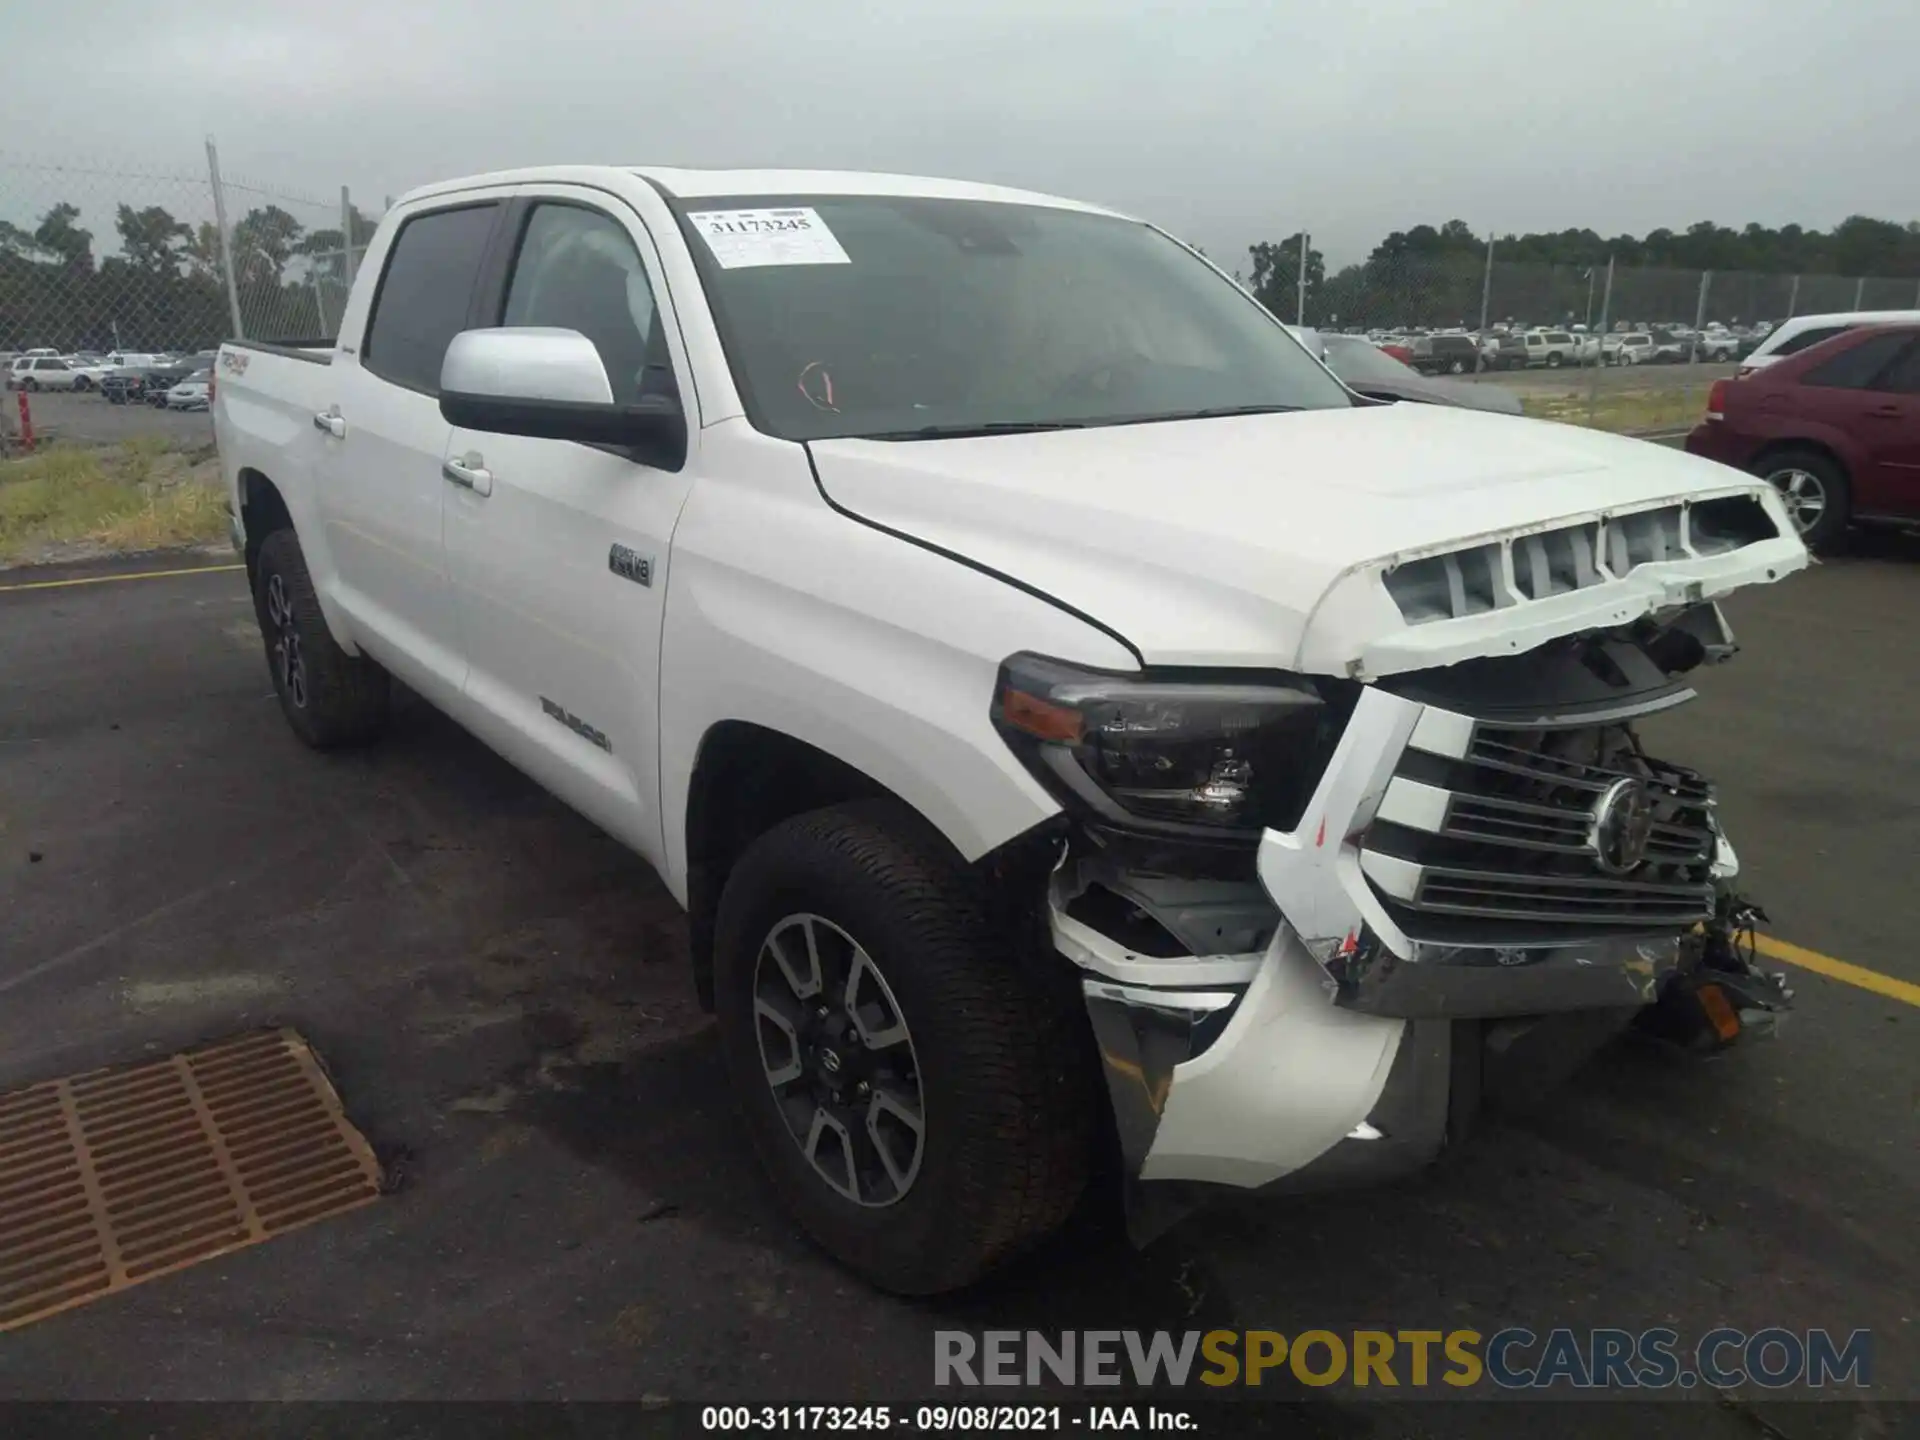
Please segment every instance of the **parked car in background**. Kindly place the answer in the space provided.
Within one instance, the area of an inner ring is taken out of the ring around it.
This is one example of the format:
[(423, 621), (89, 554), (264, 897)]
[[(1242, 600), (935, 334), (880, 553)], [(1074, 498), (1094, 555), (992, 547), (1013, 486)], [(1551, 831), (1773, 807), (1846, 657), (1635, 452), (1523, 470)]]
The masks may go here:
[(196, 371), (186, 379), (175, 385), (166, 392), (165, 407), (170, 410), (208, 410), (211, 401), (213, 373), (209, 368)]
[(146, 368), (159, 363), (161, 358), (152, 352), (114, 351), (104, 357), (107, 365), (117, 370)]
[[(9, 381), (10, 388), (31, 391), (53, 390), (68, 391), (75, 389), (79, 373), (71, 362), (61, 356), (41, 355), (30, 359), (17, 360)], [(90, 388), (92, 383), (90, 378), (87, 383)]]
[[(119, 369), (109, 374), (100, 384), (100, 393), (110, 404), (140, 403), (147, 400), (156, 376), (162, 373), (158, 365)], [(157, 387), (162, 396), (167, 388), (185, 378), (186, 371), (176, 375), (169, 372)]]
[(1765, 368), (1787, 357), (1808, 349), (1837, 335), (1861, 326), (1920, 321), (1920, 310), (1867, 312), (1840, 312), (1794, 317), (1771, 329), (1757, 347), (1742, 359), (1739, 373), (1743, 376)]
[(1403, 337), (1396, 336), (1375, 340), (1371, 342), (1384, 354), (1404, 365), (1410, 364), (1412, 356), (1411, 343)]
[(1689, 336), (1677, 330), (1656, 327), (1649, 332), (1652, 343), (1641, 363), (1662, 364), (1686, 364), (1691, 354), (1691, 345)]
[(73, 376), (70, 388), (77, 391), (96, 391), (103, 381), (117, 369), (102, 359), (81, 360), (77, 358), (69, 361), (69, 368)]
[(184, 356), (165, 365), (153, 367), (144, 372), (143, 397), (158, 408), (167, 405), (167, 392), (199, 371), (211, 371), (218, 352), (203, 352), (199, 354)]
[(1557, 330), (1534, 330), (1526, 333), (1524, 340), (1529, 364), (1537, 367), (1556, 368), (1579, 362), (1579, 343), (1570, 332)]
[(1480, 351), (1473, 337), (1463, 334), (1439, 334), (1419, 337), (1412, 342), (1410, 365), (1422, 374), (1446, 374), (1459, 375), (1476, 371)]
[(1325, 340), (1327, 365), (1348, 388), (1371, 399), (1443, 404), (1516, 416), (1524, 413), (1518, 396), (1504, 386), (1473, 384), (1427, 376), (1382, 352), (1376, 345), (1352, 337), (1328, 336)]
[(1608, 362), (1615, 365), (1631, 365), (1647, 363), (1653, 352), (1654, 342), (1652, 334), (1642, 331), (1635, 331), (1607, 338), (1612, 342)]
[(1815, 550), (1832, 550), (1853, 521), (1920, 523), (1920, 321), (1897, 325), (1854, 326), (1743, 377), (1713, 383), (1705, 419), (1686, 438), (1687, 450), (1764, 477), (1779, 489), (1803, 538)]
[(1283, 322), (1283, 328), (1314, 356), (1325, 361), (1325, 342), (1320, 331), (1310, 327), (1305, 327)]
[(1695, 354), (1701, 363), (1722, 363), (1735, 359), (1740, 351), (1741, 337), (1732, 331), (1709, 329), (1698, 334), (1695, 344)]

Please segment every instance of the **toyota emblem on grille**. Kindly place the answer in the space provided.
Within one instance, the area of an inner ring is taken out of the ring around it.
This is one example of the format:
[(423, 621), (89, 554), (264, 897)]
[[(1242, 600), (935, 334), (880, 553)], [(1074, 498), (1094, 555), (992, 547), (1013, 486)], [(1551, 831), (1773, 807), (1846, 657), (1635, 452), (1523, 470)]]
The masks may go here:
[(1626, 874), (1640, 865), (1645, 859), (1655, 817), (1654, 798), (1647, 784), (1641, 779), (1628, 777), (1617, 780), (1605, 790), (1594, 807), (1589, 843), (1602, 869), (1614, 874)]

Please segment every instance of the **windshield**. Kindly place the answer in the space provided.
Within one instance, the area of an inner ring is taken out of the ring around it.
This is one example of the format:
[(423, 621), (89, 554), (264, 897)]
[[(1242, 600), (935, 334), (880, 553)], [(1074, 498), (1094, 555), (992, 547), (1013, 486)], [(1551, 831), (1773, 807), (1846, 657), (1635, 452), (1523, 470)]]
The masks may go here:
[(1350, 337), (1326, 336), (1326, 363), (1339, 378), (1352, 384), (1377, 383), (1402, 384), (1417, 373), (1367, 341)]
[(1167, 237), (1136, 221), (1049, 207), (925, 197), (823, 196), (691, 201), (683, 218), (744, 403), (757, 428), (793, 440), (850, 437), (897, 439), (1187, 418), (1206, 414), (1350, 406), (1350, 396), (1253, 300)]

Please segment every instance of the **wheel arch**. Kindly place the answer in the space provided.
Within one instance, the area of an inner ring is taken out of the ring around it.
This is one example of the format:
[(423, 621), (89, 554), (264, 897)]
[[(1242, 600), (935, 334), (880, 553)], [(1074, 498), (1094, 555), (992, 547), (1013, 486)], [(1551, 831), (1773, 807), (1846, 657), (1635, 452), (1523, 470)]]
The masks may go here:
[(245, 539), (243, 555), (250, 590), (255, 580), (260, 546), (273, 531), (283, 528), (294, 531), (315, 587), (321, 611), (336, 642), (350, 655), (360, 654), (351, 626), (333, 597), (331, 555), (326, 551), (317, 518), (302, 507), (300, 494), (271, 477), (266, 471), (243, 460), (234, 472), (233, 493), (237, 503)]
[(260, 546), (268, 535), (280, 528), (298, 529), (285, 499), (279, 489), (266, 474), (252, 467), (243, 467), (237, 472), (236, 485), (245, 540), (244, 559), (249, 586), (254, 583)]
[(803, 739), (752, 721), (729, 719), (712, 724), (701, 737), (688, 783), (685, 828), (686, 858), (686, 903), (694, 980), (703, 1008), (713, 1006), (713, 928), (720, 895), (732, 868), (753, 840), (784, 820), (820, 808), (856, 800), (888, 799), (926, 823), (928, 831), (939, 832), (911, 803), (858, 768)]
[[(970, 862), (932, 818), (906, 797), (854, 765), (795, 735), (751, 721), (730, 718), (711, 725), (702, 737), (688, 783), (685, 830), (689, 951), (697, 993), (705, 1009), (713, 1005), (713, 937), (719, 899), (732, 869), (754, 840), (788, 818), (833, 806), (868, 800), (896, 807), (902, 820), (948, 853), (955, 864), (998, 881), (982, 897), (997, 922), (1017, 924), (1030, 920), (1019, 903), (1022, 893), (1041, 894), (1045, 873), (1056, 859), (1066, 820), (1056, 813)], [(1022, 879), (1037, 882), (1023, 890)]]
[(1779, 437), (1768, 441), (1754, 454), (1750, 465), (1759, 474), (1759, 467), (1783, 455), (1797, 452), (1817, 454), (1837, 465), (1847, 479), (1851, 480), (1854, 466), (1843, 450), (1827, 439), (1808, 436)]

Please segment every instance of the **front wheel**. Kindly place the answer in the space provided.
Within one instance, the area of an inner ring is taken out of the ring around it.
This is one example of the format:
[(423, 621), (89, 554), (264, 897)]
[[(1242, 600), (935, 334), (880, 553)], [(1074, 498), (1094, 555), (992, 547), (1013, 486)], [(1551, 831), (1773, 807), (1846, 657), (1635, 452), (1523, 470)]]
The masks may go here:
[(1754, 469), (1780, 492), (1796, 530), (1811, 551), (1828, 554), (1839, 545), (1850, 519), (1850, 492), (1845, 470), (1829, 456), (1815, 451), (1788, 450), (1767, 457)]
[(1075, 993), (1052, 955), (1027, 954), (987, 920), (973, 875), (921, 819), (892, 802), (866, 802), (816, 811), (784, 822), (755, 841), (734, 867), (721, 898), (715, 933), (715, 999), (724, 1059), (752, 1142), (777, 1196), (820, 1245), (876, 1285), (902, 1294), (935, 1294), (965, 1287), (1061, 1225), (1084, 1189), (1092, 1154), (1096, 1062)]
[(289, 726), (311, 748), (326, 749), (362, 743), (374, 738), (384, 726), (390, 703), (387, 673), (368, 657), (348, 655), (334, 640), (323, 615), (295, 532), (285, 527), (268, 535), (261, 545), (255, 567), (254, 601), (278, 700)]
[(1464, 373), (1466, 368), (1464, 361), (1458, 358), (1454, 358), (1450, 363), (1448, 367), (1449, 373), (1457, 376)]
[(1561, 368), (1563, 361), (1562, 355), (1558, 352), (1551, 352), (1546, 358), (1547, 367), (1551, 369), (1556, 369)]
[(75, 380), (72, 388), (76, 391), (83, 392), (90, 390), (93, 387), (91, 381), (85, 376), (78, 376)]

